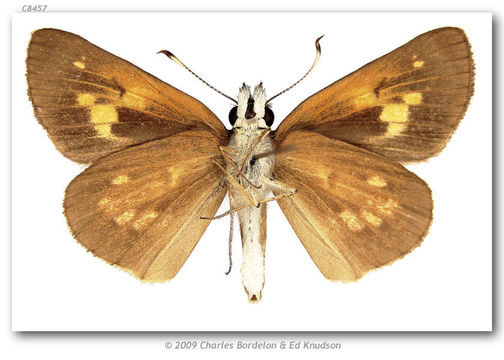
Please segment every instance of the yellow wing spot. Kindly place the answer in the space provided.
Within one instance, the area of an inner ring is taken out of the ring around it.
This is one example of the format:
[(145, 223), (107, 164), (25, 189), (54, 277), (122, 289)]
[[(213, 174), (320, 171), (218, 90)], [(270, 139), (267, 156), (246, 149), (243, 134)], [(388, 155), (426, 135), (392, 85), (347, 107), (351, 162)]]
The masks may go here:
[(101, 207), (108, 205), (111, 201), (109, 198), (103, 198), (99, 200), (98, 205)]
[(406, 129), (406, 125), (402, 124), (394, 123), (390, 123), (387, 128), (387, 134), (386, 132), (385, 136), (395, 136), (400, 134)]
[(377, 176), (373, 176), (367, 180), (368, 184), (372, 185), (373, 186), (379, 187), (383, 187), (387, 185), (387, 184), (381, 177)]
[(378, 212), (379, 212), (384, 215), (388, 216), (392, 215), (392, 210), (398, 207), (398, 202), (391, 199), (389, 199), (386, 203), (382, 205), (378, 205), (377, 208)]
[(389, 105), (385, 105), (380, 116), (380, 120), (386, 122), (398, 122), (400, 123), (408, 121), (408, 105), (404, 104), (391, 104)]
[(412, 64), (414, 68), (420, 68), (424, 65), (424, 61), (418, 60), (417, 60), (412, 63), (414, 64)]
[(103, 105), (96, 105), (92, 107), (91, 112), (91, 122), (98, 124), (104, 124), (113, 123), (118, 121), (118, 116), (114, 105), (110, 104)]
[(134, 210), (130, 210), (128, 211), (127, 211), (115, 218), (114, 219), (117, 224), (120, 225), (126, 224), (127, 222), (131, 221), (134, 216)]
[(107, 138), (114, 138), (114, 136), (111, 132), (111, 126), (107, 124), (103, 124), (99, 125), (95, 125), (94, 127), (100, 137)]
[(404, 95), (403, 98), (404, 102), (409, 105), (417, 105), (422, 103), (422, 94), (420, 93), (409, 93), (411, 94)]
[(382, 221), (383, 220), (372, 213), (365, 210), (363, 212), (362, 210), (362, 215), (367, 222), (373, 225), (378, 226), (381, 224)]
[(155, 189), (163, 186), (165, 184), (162, 181), (156, 180), (151, 183), (150, 184), (151, 188)]
[(392, 104), (388, 105), (385, 105), (380, 116), (381, 121), (389, 123), (385, 136), (394, 136), (400, 134), (407, 127), (404, 123), (408, 121), (408, 116), (409, 112), (408, 110), (409, 106), (406, 104)]
[(84, 106), (90, 106), (94, 104), (95, 100), (96, 99), (94, 95), (90, 94), (82, 93), (80, 94), (78, 94), (77, 99), (78, 104)]
[(377, 98), (374, 92), (369, 92), (367, 93), (362, 95), (355, 98), (354, 100), (354, 104), (359, 107), (370, 106), (374, 104), (377, 100)]
[(96, 105), (91, 108), (91, 122), (95, 124), (94, 127), (97, 132), (99, 136), (107, 138), (114, 138), (115, 136), (111, 133), (111, 129), (112, 123), (118, 122), (118, 115), (114, 105), (110, 104), (103, 105)]
[(129, 177), (126, 175), (119, 175), (112, 180), (112, 184), (117, 185), (121, 185), (129, 181)]
[(364, 226), (357, 218), (353, 213), (348, 210), (345, 210), (339, 214), (339, 216), (344, 222), (351, 231), (357, 231), (361, 230)]
[(154, 211), (144, 214), (144, 215), (133, 223), (133, 227), (137, 230), (140, 230), (151, 224), (158, 216), (158, 212)]
[(145, 99), (142, 97), (135, 94), (133, 93), (127, 92), (123, 95), (122, 100), (123, 102), (126, 106), (138, 109), (144, 109), (145, 107)]
[(98, 206), (108, 213), (116, 211), (116, 208), (115, 203), (112, 202), (110, 198), (105, 197), (105, 198), (100, 199), (98, 202)]
[(78, 68), (81, 69), (85, 69), (85, 64), (79, 61), (75, 61), (74, 63), (73, 61), (73, 65)]

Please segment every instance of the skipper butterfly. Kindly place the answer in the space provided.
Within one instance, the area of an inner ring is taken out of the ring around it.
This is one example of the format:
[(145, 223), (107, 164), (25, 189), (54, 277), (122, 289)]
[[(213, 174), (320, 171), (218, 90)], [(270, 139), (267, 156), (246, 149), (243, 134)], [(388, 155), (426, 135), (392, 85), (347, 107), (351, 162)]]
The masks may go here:
[[(65, 193), (64, 212), (74, 237), (96, 256), (127, 271), (143, 281), (160, 282), (174, 278), (212, 220), (227, 215), (238, 215), (243, 247), (242, 279), (249, 301), (260, 301), (264, 282), (267, 202), (276, 201), (316, 265), (327, 279), (335, 281), (355, 281), (371, 270), (397, 260), (417, 247), (425, 236), (432, 220), (432, 196), (427, 184), (400, 164), (425, 160), (437, 154), (445, 147), (467, 109), (474, 88), (474, 66), (469, 42), (463, 30), (451, 26), (427, 32), (312, 95), (295, 108), (273, 132), (274, 114), (270, 107), (271, 100), (292, 87), (268, 99), (261, 83), (253, 89), (244, 84), (239, 90), (237, 100), (225, 95), (236, 103), (229, 112), (230, 130), (201, 102), (76, 35), (56, 29), (42, 29), (34, 32), (28, 47), (27, 66), (28, 93), (37, 118), (59, 151), (70, 160), (91, 165), (70, 183)], [(230, 210), (221, 215), (215, 215), (227, 192), (230, 200)], [(184, 67), (183, 63), (168, 51), (161, 51)], [(318, 38), (315, 65), (320, 55)]]

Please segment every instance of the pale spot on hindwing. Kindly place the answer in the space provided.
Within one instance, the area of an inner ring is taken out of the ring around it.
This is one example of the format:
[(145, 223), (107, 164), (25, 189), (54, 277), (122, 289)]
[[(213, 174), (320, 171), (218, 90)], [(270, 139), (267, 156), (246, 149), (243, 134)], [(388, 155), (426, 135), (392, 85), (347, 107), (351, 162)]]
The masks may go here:
[(351, 231), (357, 231), (361, 230), (364, 226), (352, 212), (348, 210), (345, 210), (339, 214), (339, 216)]
[(403, 99), (406, 104), (411, 105), (417, 105), (422, 103), (422, 94), (420, 93), (411, 93), (403, 96)]
[(363, 218), (369, 223), (372, 225), (378, 226), (381, 224), (382, 220), (382, 219), (370, 212), (365, 210), (363, 210), (362, 213)]
[(156, 189), (161, 187), (165, 184), (162, 181), (156, 180), (150, 183), (151, 188)]
[(91, 107), (91, 122), (95, 124), (94, 127), (97, 132), (99, 136), (107, 138), (116, 138), (111, 132), (111, 128), (112, 124), (118, 122), (118, 115), (114, 105), (110, 104), (106, 104), (104, 105), (95, 105)]
[(73, 65), (76, 67), (82, 70), (85, 69), (85, 64), (80, 61), (75, 61), (74, 60)]
[(412, 63), (412, 64), (414, 68), (420, 68), (424, 65), (424, 61), (418, 60), (417, 60)]
[(111, 200), (108, 198), (103, 198), (99, 200), (98, 204), (100, 207), (107, 206), (109, 203), (110, 205)]
[(129, 181), (129, 177), (126, 175), (119, 175), (112, 180), (112, 184), (117, 185), (121, 185)]
[(106, 197), (101, 199), (98, 202), (98, 206), (105, 212), (109, 214), (110, 214), (117, 211), (117, 204), (114, 202), (109, 198)]
[(388, 199), (388, 200), (385, 204), (379, 205), (377, 205), (377, 211), (382, 214), (388, 216), (389, 216), (393, 214), (392, 210), (398, 207), (398, 202), (392, 199)]
[(406, 129), (406, 124), (405, 124), (408, 120), (408, 116), (409, 112), (408, 110), (409, 106), (406, 104), (391, 104), (387, 105), (384, 105), (380, 118), (381, 121), (388, 123), (387, 132), (384, 136), (394, 136), (399, 134)]
[(129, 210), (125, 212), (117, 217), (114, 218), (115, 222), (119, 225), (123, 225), (131, 221), (134, 216), (135, 212), (134, 210)]
[(367, 180), (367, 183), (373, 186), (379, 187), (383, 187), (387, 185), (387, 184), (381, 177), (377, 176), (373, 176)]
[(151, 211), (143, 215), (133, 223), (133, 227), (137, 230), (141, 230), (145, 228), (151, 224), (157, 218), (159, 214), (155, 211)]

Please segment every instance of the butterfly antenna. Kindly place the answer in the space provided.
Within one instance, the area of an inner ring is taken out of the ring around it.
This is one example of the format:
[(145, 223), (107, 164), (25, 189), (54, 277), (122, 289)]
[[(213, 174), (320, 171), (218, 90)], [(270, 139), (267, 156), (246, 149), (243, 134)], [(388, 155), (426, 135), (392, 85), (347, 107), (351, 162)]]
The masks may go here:
[(266, 103), (270, 102), (275, 98), (281, 95), (290, 90), (306, 78), (315, 67), (319, 60), (321, 55), (321, 48), (319, 43), (320, 39), (325, 35), (323, 35), (318, 38), (317, 38), (315, 42), (316, 50), (316, 56), (314, 61), (312, 65), (305, 75), (303, 76), (296, 82), (287, 88), (280, 92), (275, 95), (269, 99), (268, 99)]
[(187, 70), (189, 72), (198, 79), (213, 90), (229, 99), (235, 103), (237, 104), (237, 100), (225, 94), (214, 87), (208, 83), (200, 77), (190, 69), (183, 63), (173, 54), (169, 51), (165, 50), (162, 50), (157, 53), (161, 53), (165, 55), (170, 59)]

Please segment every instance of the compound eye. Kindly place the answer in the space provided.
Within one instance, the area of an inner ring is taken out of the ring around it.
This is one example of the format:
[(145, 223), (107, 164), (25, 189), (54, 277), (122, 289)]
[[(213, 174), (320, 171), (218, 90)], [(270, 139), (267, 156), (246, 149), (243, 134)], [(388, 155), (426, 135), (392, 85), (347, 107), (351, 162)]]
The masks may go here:
[(266, 107), (265, 109), (265, 113), (264, 118), (265, 122), (268, 127), (271, 127), (274, 121), (274, 114), (270, 107)]
[(231, 126), (235, 126), (234, 125), (237, 119), (237, 106), (234, 106), (230, 111), (228, 117), (229, 117), (229, 121), (231, 125)]

